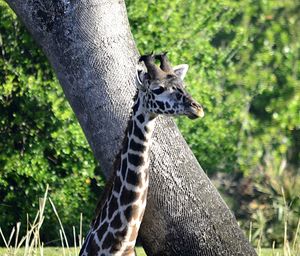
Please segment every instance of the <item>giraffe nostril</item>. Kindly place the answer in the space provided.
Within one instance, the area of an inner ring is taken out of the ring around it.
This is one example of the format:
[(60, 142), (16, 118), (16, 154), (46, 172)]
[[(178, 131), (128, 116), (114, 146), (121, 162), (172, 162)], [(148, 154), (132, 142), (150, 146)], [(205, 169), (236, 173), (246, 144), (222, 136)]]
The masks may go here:
[(191, 106), (197, 109), (202, 109), (202, 106), (199, 104), (195, 102), (191, 102)]
[(201, 105), (193, 100), (192, 99), (189, 103), (188, 110), (188, 116), (192, 119), (199, 117), (203, 117), (204, 115), (204, 111)]

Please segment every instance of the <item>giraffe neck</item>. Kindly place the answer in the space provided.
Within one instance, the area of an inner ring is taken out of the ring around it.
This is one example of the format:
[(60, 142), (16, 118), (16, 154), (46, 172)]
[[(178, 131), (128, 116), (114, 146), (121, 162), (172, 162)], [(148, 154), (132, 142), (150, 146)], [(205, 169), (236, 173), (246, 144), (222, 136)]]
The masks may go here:
[(102, 204), (102, 208), (98, 213), (90, 231), (82, 248), (80, 255), (134, 255), (134, 248), (143, 215), (145, 210), (149, 179), (148, 171), (149, 163), (149, 151), (150, 141), (154, 126), (155, 118), (145, 111), (141, 103), (142, 97), (137, 97), (133, 108), (133, 112), (128, 124), (121, 152), (116, 160), (119, 162), (111, 181), (111, 188)]

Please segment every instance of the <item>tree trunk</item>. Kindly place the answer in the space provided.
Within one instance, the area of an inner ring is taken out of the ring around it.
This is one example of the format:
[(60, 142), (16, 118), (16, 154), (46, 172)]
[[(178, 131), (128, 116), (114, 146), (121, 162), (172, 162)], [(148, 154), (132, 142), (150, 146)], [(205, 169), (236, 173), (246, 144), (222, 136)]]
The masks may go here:
[[(22, 20), (35, 39), (43, 49), (54, 69), (67, 98), (78, 119), (90, 145), (106, 176), (108, 176), (115, 156), (120, 146), (131, 107), (133, 103), (132, 98), (135, 91), (134, 77), (138, 54), (129, 26), (125, 5), (123, 1), (109, 0), (104, 1), (88, 0), (83, 1), (69, 0), (50, 0), (46, 1), (34, 0), (6, 0)], [(158, 120), (154, 134), (151, 155), (150, 184), (147, 207), (140, 232), (140, 236), (147, 255), (256, 255), (255, 251), (249, 244), (230, 211), (197, 162), (194, 156), (172, 120), (164, 117)]]

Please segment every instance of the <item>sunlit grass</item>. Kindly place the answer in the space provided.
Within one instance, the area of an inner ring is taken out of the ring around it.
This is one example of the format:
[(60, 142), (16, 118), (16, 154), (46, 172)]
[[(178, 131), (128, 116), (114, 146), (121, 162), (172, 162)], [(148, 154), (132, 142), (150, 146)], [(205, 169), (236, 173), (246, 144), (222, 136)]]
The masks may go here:
[[(39, 256), (60, 256), (64, 255), (63, 251), (64, 252), (62, 247), (45, 247), (42, 252), (42, 254), (40, 250), (34, 251), (33, 250), (32, 255)], [(16, 254), (13, 254), (13, 252), (9, 252), (6, 248), (0, 248), (0, 255), (3, 256), (21, 256), (26, 255), (26, 249), (22, 247)], [(71, 255), (79, 255), (75, 253), (75, 248), (70, 248)], [(65, 254), (68, 255), (70, 254)]]

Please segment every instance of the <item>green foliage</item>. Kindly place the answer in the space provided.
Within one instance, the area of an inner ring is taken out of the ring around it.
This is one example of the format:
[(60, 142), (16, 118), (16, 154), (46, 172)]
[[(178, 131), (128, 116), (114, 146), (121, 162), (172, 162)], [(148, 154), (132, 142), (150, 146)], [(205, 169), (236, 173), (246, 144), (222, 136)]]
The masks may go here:
[[(0, 28), (0, 128), (0, 210), (1, 214), (0, 225), (4, 232), (8, 232), (17, 221), (21, 221), (25, 228), (27, 212), (32, 218), (38, 207), (36, 199), (45, 193), (46, 184), (50, 185), (52, 199), (60, 210), (60, 214), (70, 234), (72, 234), (72, 225), (79, 223), (80, 211), (86, 218), (90, 217), (94, 209), (94, 204), (97, 200), (91, 190), (91, 179), (94, 175), (96, 163), (80, 127), (76, 120), (72, 111), (65, 99), (61, 88), (45, 57), (35, 44), (31, 37), (17, 19), (15, 15), (4, 2), (0, 0), (0, 15), (1, 19)], [(49, 212), (46, 216), (45, 224), (44, 241), (51, 241), (59, 236), (57, 223), (54, 214)]]
[(264, 162), (264, 156), (269, 155), (276, 162), (288, 157), (289, 163), (299, 166), (299, 152), (295, 138), (299, 138), (300, 121), (299, 46), (299, 15), (300, 5), (293, 1), (251, 1), (153, 1), (141, 3), (135, 0), (127, 0), (130, 23), (140, 52), (170, 50), (170, 60), (176, 64), (184, 62), (191, 66), (186, 80), (191, 92), (202, 103), (206, 111), (206, 117), (196, 122), (180, 119), (178, 124), (201, 164), (208, 173), (238, 170), (248, 174)]
[(250, 211), (250, 219), (253, 223), (253, 228), (255, 231), (252, 236), (253, 241), (260, 240), (260, 243), (264, 246), (270, 246), (270, 241), (276, 245), (282, 245), (284, 241), (283, 237), (284, 233), (287, 241), (292, 241), (291, 245), (293, 245), (296, 240), (300, 238), (299, 234), (296, 234), (296, 228), (300, 223), (300, 216), (299, 212), (300, 206), (300, 179), (291, 174), (293, 172), (278, 173), (278, 169), (268, 165), (264, 168), (265, 173), (265, 177), (257, 177), (257, 181), (255, 183), (255, 187), (259, 192), (251, 201), (249, 208), (253, 211)]

